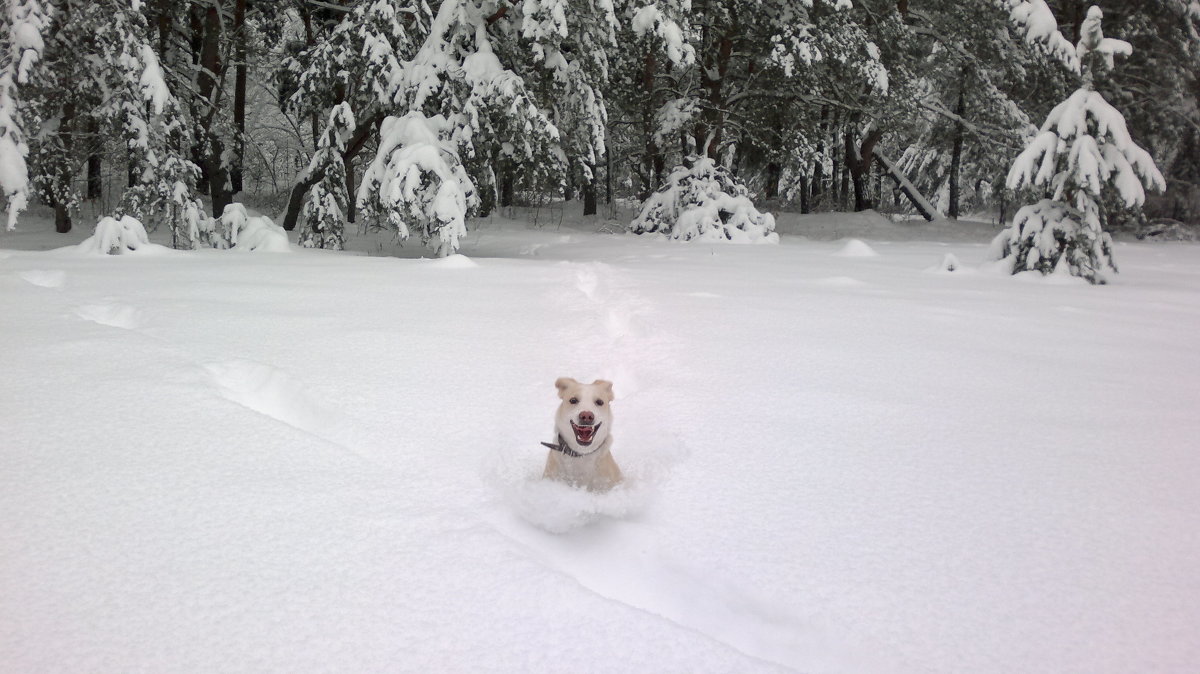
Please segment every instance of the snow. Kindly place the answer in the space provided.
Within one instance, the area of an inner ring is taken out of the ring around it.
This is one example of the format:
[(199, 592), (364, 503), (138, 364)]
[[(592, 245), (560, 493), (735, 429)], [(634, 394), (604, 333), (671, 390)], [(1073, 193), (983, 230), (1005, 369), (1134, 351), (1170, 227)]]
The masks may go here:
[[(30, 250), (79, 241), (27, 217), (15, 233), (0, 233), (1, 408), (0, 661), (10, 671), (392, 671), (997, 672), (1187, 672), (1200, 660), (1200, 492), (1199, 417), (1200, 245), (1117, 242), (1122, 271), (1103, 288), (989, 270), (987, 224), (889, 223), (873, 215), (779, 217), (779, 246), (722, 246), (597, 233), (599, 223), (568, 213), (558, 228), (496, 218), (475, 223), (457, 255), (438, 260), (407, 259), (425, 251), (349, 233), (349, 253), (296, 249), (289, 255), (239, 255), (208, 249), (163, 256), (83, 256)], [(539, 481), (560, 375), (615, 381), (614, 455), (631, 482), (610, 495), (590, 495)], [(879, 254), (868, 262), (834, 255), (852, 236)], [(927, 272), (949, 254), (961, 264), (953, 274)]]

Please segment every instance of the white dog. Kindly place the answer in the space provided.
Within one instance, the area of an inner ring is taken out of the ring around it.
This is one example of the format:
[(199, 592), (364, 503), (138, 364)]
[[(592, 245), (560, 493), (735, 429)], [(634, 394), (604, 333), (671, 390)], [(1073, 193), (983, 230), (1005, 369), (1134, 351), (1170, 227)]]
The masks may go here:
[(613, 391), (611, 381), (597, 380), (588, 386), (565, 376), (555, 382), (561, 402), (555, 416), (556, 443), (541, 443), (550, 449), (543, 476), (595, 491), (607, 491), (622, 481), (622, 474), (610, 452), (613, 439), (611, 432)]

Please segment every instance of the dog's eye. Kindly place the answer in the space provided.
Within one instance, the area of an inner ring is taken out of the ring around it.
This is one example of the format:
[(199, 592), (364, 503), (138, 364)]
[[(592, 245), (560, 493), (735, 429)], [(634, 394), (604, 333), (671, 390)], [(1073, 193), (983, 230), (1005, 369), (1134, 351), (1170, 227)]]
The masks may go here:
[(603, 406), (604, 404), (603, 400), (597, 399), (595, 402), (597, 406)]
[(569, 404), (575, 405), (579, 403), (579, 399), (574, 397), (569, 400)]

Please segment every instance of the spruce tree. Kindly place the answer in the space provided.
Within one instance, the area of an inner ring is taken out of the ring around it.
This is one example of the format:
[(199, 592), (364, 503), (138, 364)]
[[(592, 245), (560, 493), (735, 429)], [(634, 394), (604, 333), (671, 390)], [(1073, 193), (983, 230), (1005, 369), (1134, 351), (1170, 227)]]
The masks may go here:
[(1095, 88), (1095, 80), (1112, 68), (1114, 55), (1131, 53), (1130, 43), (1103, 37), (1101, 26), (1102, 11), (1094, 5), (1088, 12), (1076, 51), (1082, 65), (1083, 85), (1050, 113), (1040, 131), (1013, 163), (1007, 182), (1008, 188), (1037, 187), (1049, 192), (1049, 197), (1019, 210), (1010, 225), (992, 242), (994, 255), (1009, 262), (1012, 273), (1034, 270), (1047, 274), (1061, 269), (1095, 284), (1105, 282), (1104, 270), (1116, 271), (1110, 235), (1104, 231), (1102, 201), (1106, 193), (1117, 197), (1127, 208), (1139, 207), (1145, 200), (1144, 186), (1164, 190), (1165, 181), (1148, 153), (1131, 139), (1124, 118)]

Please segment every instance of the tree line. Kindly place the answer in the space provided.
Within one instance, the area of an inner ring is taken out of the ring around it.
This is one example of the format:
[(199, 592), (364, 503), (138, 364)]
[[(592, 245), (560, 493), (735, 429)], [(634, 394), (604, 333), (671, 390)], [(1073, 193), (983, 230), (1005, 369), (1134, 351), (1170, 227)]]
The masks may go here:
[(304, 245), (340, 248), (344, 224), (364, 218), (451, 249), (449, 234), (465, 218), (531, 200), (580, 199), (589, 214), (618, 198), (648, 199), (687, 157), (707, 157), (758, 196), (803, 211), (863, 209), (895, 204), (956, 217), (972, 211), (1012, 212), (1022, 201), (1005, 183), (1009, 168), (1054, 106), (1080, 86), (1082, 72), (1062, 64), (1080, 38), (1092, 3), (1103, 8), (1105, 33), (1134, 45), (1118, 72), (1094, 85), (1127, 119), (1130, 134), (1158, 161), (1167, 191), (1135, 209), (1107, 202), (1108, 222), (1154, 215), (1194, 221), (1200, 216), (1200, 4), (1191, 0), (795, 0), (7, 0), (0, 57), (0, 180), (12, 221), (30, 198), (53, 208), (59, 232), (69, 230), (82, 202), (113, 193), (111, 209), (170, 227), (178, 245), (195, 244), (198, 222), (253, 192), (278, 199), (286, 229), (301, 228)]

